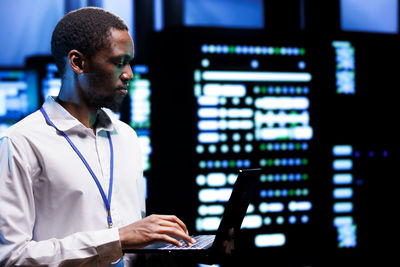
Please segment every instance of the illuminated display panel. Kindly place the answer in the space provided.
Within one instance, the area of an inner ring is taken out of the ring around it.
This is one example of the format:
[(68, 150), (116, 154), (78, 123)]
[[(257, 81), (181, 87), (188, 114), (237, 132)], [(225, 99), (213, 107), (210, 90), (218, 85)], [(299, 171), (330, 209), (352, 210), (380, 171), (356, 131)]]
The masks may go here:
[(38, 105), (38, 97), (36, 83), (36, 76), (34, 72), (21, 69), (0, 69), (0, 134), (4, 132), (10, 126), (34, 111)]
[(193, 74), (197, 114), (197, 139), (195, 150), (198, 159), (196, 180), (198, 197), (197, 216), (195, 224), (196, 230), (200, 232), (215, 231), (218, 227), (225, 203), (229, 198), (238, 168), (262, 167), (265, 171), (259, 176), (263, 186), (258, 193), (257, 200), (251, 204), (242, 225), (253, 237), (252, 245), (256, 247), (282, 247), (299, 242), (291, 231), (309, 231), (313, 208), (312, 195), (309, 151), (313, 137), (313, 128), (310, 122), (310, 95), (312, 91), (312, 77), (307, 47), (300, 42), (272, 43), (258, 44), (224, 43), (203, 43), (197, 48), (202, 56)]
[(138, 135), (144, 159), (143, 160), (144, 164), (143, 166), (145, 172), (150, 170), (151, 168), (150, 156), (152, 151), (151, 145), (150, 134), (151, 120), (150, 122), (151, 108), (151, 104), (150, 100), (151, 92), (151, 85), (150, 81), (147, 76), (149, 71), (148, 67), (145, 65), (133, 65), (134, 78), (130, 83), (129, 98), (130, 96), (130, 115), (129, 124), (134, 128)]
[(333, 173), (332, 182), (334, 186), (332, 194), (334, 200), (333, 207), (333, 211), (334, 215), (333, 224), (337, 230), (337, 244), (338, 248), (347, 248), (356, 247), (357, 243), (357, 225), (354, 216), (354, 182), (353, 159), (354, 153), (352, 145), (335, 145), (332, 149), (333, 160), (332, 165)]
[[(301, 262), (312, 265), (316, 253), (335, 260), (339, 265), (357, 261), (358, 256), (370, 251), (378, 244), (388, 246), (387, 242), (377, 242), (391, 228), (382, 228), (387, 222), (384, 210), (394, 205), (386, 202), (385, 176), (391, 170), (381, 167), (389, 164), (394, 131), (388, 128), (393, 120), (388, 112), (393, 110), (394, 97), (387, 98), (393, 90), (395, 71), (386, 64), (381, 55), (371, 53), (371, 48), (392, 50), (395, 43), (353, 39), (342, 36), (317, 41), (309, 36), (291, 36), (289, 40), (274, 36), (241, 36), (202, 31), (198, 34), (188, 34), (184, 31), (171, 31), (157, 35), (152, 70), (153, 74), (152, 113), (154, 131), (152, 140), (154, 147), (152, 163), (154, 167), (150, 192), (150, 207), (159, 212), (176, 214), (187, 223), (190, 232), (213, 233), (218, 227), (224, 206), (230, 195), (239, 168), (262, 168), (261, 183), (256, 198), (250, 205), (242, 226), (241, 245), (248, 254), (259, 258), (268, 255), (269, 262), (284, 265), (284, 261)], [(374, 144), (383, 144), (376, 150), (370, 148)]]
[(58, 96), (61, 86), (61, 79), (59, 76), (58, 69), (55, 63), (47, 63), (46, 68), (45, 77), (43, 77), (41, 87), (42, 85), (41, 90), (43, 101), (49, 96)]
[(335, 76), (336, 80), (336, 92), (339, 94), (355, 94), (356, 91), (355, 86), (355, 50), (350, 41), (333, 41), (332, 44), (335, 50), (335, 54), (336, 72)]

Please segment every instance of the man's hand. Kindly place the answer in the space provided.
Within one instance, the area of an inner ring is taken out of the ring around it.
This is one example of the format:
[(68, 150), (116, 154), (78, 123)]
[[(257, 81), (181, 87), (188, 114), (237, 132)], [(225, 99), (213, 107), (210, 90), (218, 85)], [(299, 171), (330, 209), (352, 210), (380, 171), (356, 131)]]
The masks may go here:
[(180, 219), (173, 215), (151, 215), (132, 224), (119, 228), (119, 232), (122, 249), (130, 249), (141, 248), (153, 243), (161, 241), (171, 243), (177, 246), (181, 246), (178, 240), (173, 237), (184, 239), (183, 240), (189, 244), (194, 244), (195, 240), (190, 237), (185, 224)]

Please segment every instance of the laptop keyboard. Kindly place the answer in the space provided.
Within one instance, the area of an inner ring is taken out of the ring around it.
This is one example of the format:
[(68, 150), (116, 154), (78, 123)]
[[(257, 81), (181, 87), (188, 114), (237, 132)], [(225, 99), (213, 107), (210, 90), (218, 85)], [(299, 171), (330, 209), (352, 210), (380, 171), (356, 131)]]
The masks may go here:
[(200, 235), (196, 236), (190, 236), (197, 241), (196, 242), (196, 243), (190, 246), (188, 246), (183, 240), (179, 240), (182, 246), (180, 247), (176, 246), (172, 244), (169, 244), (164, 247), (163, 247), (159, 249), (170, 250), (197, 250), (207, 248), (214, 242), (215, 236), (216, 235)]

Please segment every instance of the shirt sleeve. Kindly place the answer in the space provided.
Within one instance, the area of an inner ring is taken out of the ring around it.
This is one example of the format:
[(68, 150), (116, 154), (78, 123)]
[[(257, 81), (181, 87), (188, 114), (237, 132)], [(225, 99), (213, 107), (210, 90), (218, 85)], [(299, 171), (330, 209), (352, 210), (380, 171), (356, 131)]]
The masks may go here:
[(86, 265), (106, 266), (122, 257), (122, 251), (119, 239), (119, 233), (117, 228), (88, 232), (83, 232), (75, 233), (59, 240), (55, 238), (47, 240), (35, 241), (32, 233), (35, 226), (35, 206), (30, 168), (27, 159), (23, 158), (25, 154), (7, 137), (0, 138), (0, 139), (0, 266), (7, 266), (21, 265), (26, 266), (35, 266), (39, 265), (44, 266), (71, 266)]

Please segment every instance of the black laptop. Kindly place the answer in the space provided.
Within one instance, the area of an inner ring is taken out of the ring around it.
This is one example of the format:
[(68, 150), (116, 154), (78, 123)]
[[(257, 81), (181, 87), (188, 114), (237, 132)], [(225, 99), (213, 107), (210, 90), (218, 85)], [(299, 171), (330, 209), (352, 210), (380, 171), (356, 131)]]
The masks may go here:
[(199, 255), (214, 257), (229, 255), (235, 248), (235, 238), (238, 234), (250, 202), (254, 199), (259, 181), (259, 176), (261, 169), (240, 169), (229, 200), (226, 204), (219, 227), (215, 235), (198, 235), (192, 236), (196, 241), (195, 245), (188, 246), (180, 239), (182, 246), (180, 247), (167, 243), (160, 242), (138, 249), (125, 250), (124, 253), (195, 253)]

